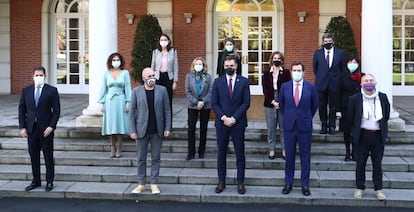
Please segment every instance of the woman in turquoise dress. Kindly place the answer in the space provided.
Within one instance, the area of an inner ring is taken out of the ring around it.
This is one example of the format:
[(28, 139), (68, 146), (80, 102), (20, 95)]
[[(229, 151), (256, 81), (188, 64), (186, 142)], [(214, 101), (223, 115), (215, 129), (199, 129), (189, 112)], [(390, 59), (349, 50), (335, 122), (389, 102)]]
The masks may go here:
[(111, 148), (110, 157), (112, 158), (116, 157), (117, 158), (121, 157), (122, 151), (122, 143), (124, 139), (124, 135), (127, 135), (129, 131), (128, 120), (128, 110), (131, 93), (131, 85), (129, 71), (124, 69), (125, 62), (122, 56), (118, 53), (112, 53), (107, 60), (108, 71), (105, 72), (98, 102), (102, 104), (103, 119), (102, 130), (102, 135), (109, 135), (110, 137)]

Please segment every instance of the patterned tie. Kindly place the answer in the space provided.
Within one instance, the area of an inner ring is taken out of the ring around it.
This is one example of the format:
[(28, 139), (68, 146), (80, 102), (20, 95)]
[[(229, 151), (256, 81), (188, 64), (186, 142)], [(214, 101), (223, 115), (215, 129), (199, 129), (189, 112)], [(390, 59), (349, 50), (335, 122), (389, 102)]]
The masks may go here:
[(327, 54), (325, 60), (326, 58), (326, 62), (328, 66), (329, 68), (330, 66), (330, 54), (329, 56), (330, 52), (331, 51), (327, 51)]
[(233, 90), (232, 83), (232, 78), (230, 78), (229, 80), (229, 84), (228, 87), (230, 96), (231, 98)]
[(38, 104), (40, 96), (40, 88), (41, 88), (39, 85), (37, 88), (36, 86), (35, 98), (35, 102), (36, 108), (38, 105)]
[(298, 106), (299, 102), (299, 85), (301, 84), (297, 83), (296, 84), (294, 94), (295, 105)]

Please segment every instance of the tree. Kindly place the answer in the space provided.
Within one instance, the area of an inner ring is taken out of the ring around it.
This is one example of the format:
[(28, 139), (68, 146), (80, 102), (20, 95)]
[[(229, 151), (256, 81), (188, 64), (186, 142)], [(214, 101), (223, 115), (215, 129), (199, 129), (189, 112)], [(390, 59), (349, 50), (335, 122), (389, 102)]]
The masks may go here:
[(349, 23), (345, 17), (341, 16), (335, 16), (337, 17), (332, 17), (326, 28), (325, 32), (333, 33), (335, 42), (335, 46), (344, 50), (347, 58), (350, 55), (358, 55), (358, 52), (356, 47), (352, 29)]
[(156, 17), (150, 14), (141, 16), (140, 21), (138, 22), (135, 34), (132, 52), (131, 55), (132, 59), (130, 64), (133, 70), (132, 75), (135, 81), (141, 83), (142, 81), (142, 70), (146, 67), (150, 67), (151, 63), (152, 55), (152, 50), (156, 48), (159, 38), (162, 33), (162, 30)]

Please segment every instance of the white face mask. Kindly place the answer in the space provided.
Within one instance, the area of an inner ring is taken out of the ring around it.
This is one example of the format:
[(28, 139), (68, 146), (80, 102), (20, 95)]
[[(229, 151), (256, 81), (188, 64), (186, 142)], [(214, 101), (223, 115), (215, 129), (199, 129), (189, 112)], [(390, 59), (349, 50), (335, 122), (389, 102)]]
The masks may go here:
[(115, 68), (119, 68), (121, 64), (121, 61), (112, 61), (112, 66)]
[(194, 70), (197, 72), (201, 72), (203, 69), (203, 65), (196, 65), (198, 64), (194, 65)]
[(234, 46), (232, 45), (226, 45), (225, 48), (227, 52), (233, 52)]
[(163, 48), (168, 46), (168, 41), (160, 41), (160, 46), (163, 47)]
[(155, 85), (156, 79), (152, 78), (147, 80), (144, 82), (148, 85), (146, 86), (153, 87)]
[(303, 72), (292, 72), (292, 78), (294, 81), (298, 81), (302, 80), (303, 74)]
[(33, 77), (34, 81), (35, 87), (38, 87), (44, 84), (44, 81), (45, 77), (43, 76), (35, 76), (37, 77)]

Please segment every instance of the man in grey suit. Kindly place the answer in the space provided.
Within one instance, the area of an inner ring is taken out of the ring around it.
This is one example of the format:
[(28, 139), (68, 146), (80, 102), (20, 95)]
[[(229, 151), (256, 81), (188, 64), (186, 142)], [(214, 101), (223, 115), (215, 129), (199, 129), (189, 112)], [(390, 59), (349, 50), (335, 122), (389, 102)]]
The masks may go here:
[(138, 186), (131, 193), (140, 193), (146, 189), (146, 171), (147, 149), (149, 143), (151, 146), (151, 175), (150, 186), (152, 194), (158, 194), (160, 191), (157, 185), (159, 176), (160, 162), (160, 157), (162, 142), (162, 138), (170, 136), (171, 126), (171, 112), (168, 94), (166, 88), (155, 84), (155, 76), (154, 71), (150, 68), (145, 68), (142, 73), (142, 78), (145, 84), (134, 89), (131, 96), (131, 102), (129, 118), (130, 128), (130, 137), (137, 140), (138, 175)]

